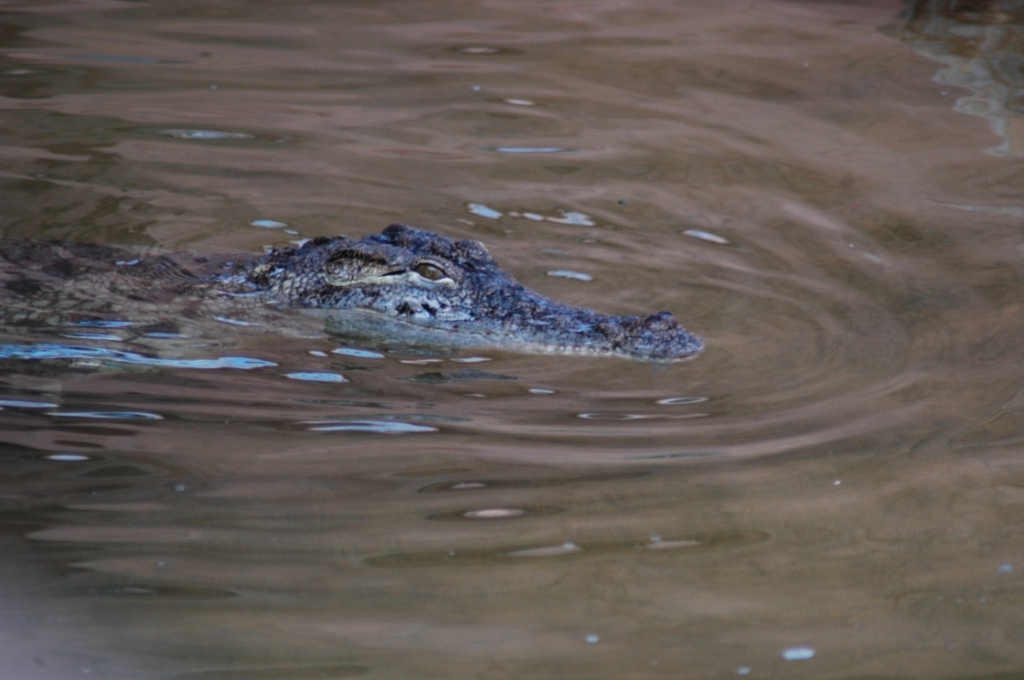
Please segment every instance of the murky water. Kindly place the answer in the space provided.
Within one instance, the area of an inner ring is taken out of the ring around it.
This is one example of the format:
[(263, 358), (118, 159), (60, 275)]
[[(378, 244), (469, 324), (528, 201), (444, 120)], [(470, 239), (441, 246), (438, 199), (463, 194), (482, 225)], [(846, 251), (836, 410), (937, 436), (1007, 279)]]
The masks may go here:
[(994, 1), (954, 13), (927, 2), (905, 19), (897, 2), (428, 2), (54, 2), (0, 5), (0, 226), (2, 234), (221, 253), (339, 232), (358, 237), (400, 220), (456, 238), (479, 238), (518, 280), (560, 301), (624, 315), (670, 310), (708, 345), (694, 361), (658, 368), (623, 360), (466, 353), (452, 357), (377, 351), (334, 337), (302, 315), (281, 315), (273, 327), (192, 318), (189, 333), (137, 334), (129, 324), (5, 330), (0, 348), (0, 599), (0, 677), (33, 680), (76, 678), (271, 680), (326, 678), (1017, 678), (1024, 672), (1024, 348), (1021, 15)]

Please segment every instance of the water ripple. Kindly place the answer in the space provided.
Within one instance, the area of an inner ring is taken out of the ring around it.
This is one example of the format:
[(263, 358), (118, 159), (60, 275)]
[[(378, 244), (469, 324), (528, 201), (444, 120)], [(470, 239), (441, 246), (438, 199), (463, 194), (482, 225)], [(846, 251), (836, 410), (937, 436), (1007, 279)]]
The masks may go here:
[(574, 152), (580, 151), (580, 148), (570, 147), (555, 147), (557, 146), (548, 147), (509, 146), (490, 147), (484, 146), (484, 150), (508, 154), (552, 154)]
[(348, 382), (341, 374), (326, 372), (293, 372), (285, 375), (286, 378), (295, 380), (311, 382), (334, 383), (343, 383)]
[(36, 409), (43, 409), (56, 408), (59, 404), (47, 402), (40, 402), (20, 400), (10, 399), (0, 399), (0, 407), (7, 408)]
[(247, 357), (227, 356), (214, 359), (165, 359), (145, 356), (138, 353), (101, 348), (43, 343), (31, 345), (0, 345), (0, 360), (96, 360), (108, 362), (170, 368), (211, 369), (227, 368), (245, 370), (274, 367), (276, 363)]
[(332, 354), (342, 355), (368, 359), (383, 359), (385, 355), (373, 351), (348, 347), (340, 347), (331, 351)]
[(53, 412), (46, 414), (53, 417), (96, 419), (139, 420), (163, 420), (163, 416), (151, 413), (138, 411), (64, 411), (60, 412)]
[(352, 420), (350, 421), (316, 421), (308, 423), (315, 426), (308, 428), (310, 431), (330, 433), (339, 432), (361, 432), (383, 434), (406, 434), (439, 432), (437, 428), (396, 421), (372, 420)]

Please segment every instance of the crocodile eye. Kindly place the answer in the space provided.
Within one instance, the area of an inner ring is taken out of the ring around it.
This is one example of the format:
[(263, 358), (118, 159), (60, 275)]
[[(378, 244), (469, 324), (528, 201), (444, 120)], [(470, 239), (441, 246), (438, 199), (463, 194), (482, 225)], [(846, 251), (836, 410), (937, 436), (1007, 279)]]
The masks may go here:
[(415, 272), (425, 279), (432, 281), (436, 281), (447, 277), (446, 273), (434, 264), (424, 262), (417, 265), (414, 269)]

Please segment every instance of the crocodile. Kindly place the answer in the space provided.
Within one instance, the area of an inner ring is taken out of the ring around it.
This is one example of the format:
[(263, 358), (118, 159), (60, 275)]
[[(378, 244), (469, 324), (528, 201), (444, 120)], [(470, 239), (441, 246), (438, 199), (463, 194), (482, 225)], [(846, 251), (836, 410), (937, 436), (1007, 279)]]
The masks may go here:
[(397, 223), (376, 234), (357, 239), (342, 236), (314, 238), (296, 246), (272, 249), (263, 255), (195, 255), (119, 247), (6, 239), (0, 241), (0, 300), (8, 324), (62, 324), (70, 317), (95, 320), (94, 325), (135, 313), (172, 310), (175, 317), (188, 314), (225, 315), (257, 305), (266, 309), (299, 308), (324, 318), (327, 332), (377, 343), (452, 349), (470, 348), (532, 353), (613, 356), (657, 362), (674, 362), (703, 350), (702, 340), (684, 330), (668, 311), (644, 316), (617, 316), (561, 304), (521, 285), (498, 265), (481, 241), (457, 240)]

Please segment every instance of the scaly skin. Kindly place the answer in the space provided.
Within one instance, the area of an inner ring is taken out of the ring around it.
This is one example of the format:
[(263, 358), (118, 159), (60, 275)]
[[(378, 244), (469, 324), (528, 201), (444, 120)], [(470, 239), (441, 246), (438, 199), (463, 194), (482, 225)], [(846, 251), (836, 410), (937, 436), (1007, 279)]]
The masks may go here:
[(619, 317), (560, 304), (522, 286), (500, 268), (481, 243), (469, 240), (457, 241), (402, 225), (392, 225), (379, 234), (356, 239), (341, 237), (313, 239), (300, 247), (276, 249), (261, 257), (243, 254), (201, 256), (144, 249), (6, 239), (0, 242), (0, 306), (8, 324), (63, 325), (86, 319), (123, 319), (140, 328), (173, 324), (175, 319), (261, 314), (282, 307), (303, 308), (324, 315), (328, 330), (385, 344), (498, 349), (517, 352), (607, 355), (652, 361), (678, 361), (703, 349), (701, 339), (687, 333), (667, 311), (643, 317)]
[(685, 331), (667, 311), (643, 317), (616, 317), (594, 311), (560, 304), (522, 286), (500, 268), (480, 241), (457, 241), (402, 225), (392, 225), (379, 234), (355, 240), (344, 237), (318, 238), (298, 248), (277, 249), (251, 265), (244, 265), (236, 272), (270, 299), (292, 306), (332, 310), (366, 310), (361, 315), (327, 313), (328, 328), (375, 337), (398, 333), (420, 344), (445, 344), (456, 347), (490, 347), (521, 352), (613, 355), (642, 360), (675, 361), (702, 350), (701, 340)]

